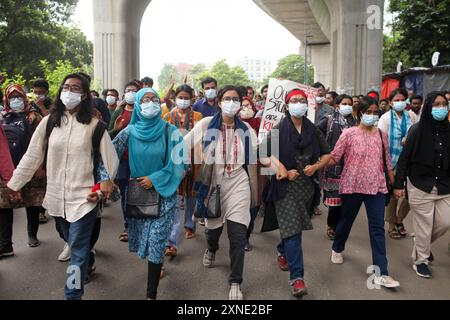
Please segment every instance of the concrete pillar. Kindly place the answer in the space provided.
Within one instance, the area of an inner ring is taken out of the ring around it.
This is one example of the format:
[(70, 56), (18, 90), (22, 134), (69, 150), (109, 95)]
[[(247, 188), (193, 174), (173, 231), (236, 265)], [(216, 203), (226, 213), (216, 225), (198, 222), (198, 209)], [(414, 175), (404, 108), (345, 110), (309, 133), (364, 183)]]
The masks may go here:
[(333, 66), (331, 56), (331, 44), (326, 44), (320, 45), (314, 44), (309, 47), (309, 54), (310, 62), (314, 67), (314, 82), (322, 82), (326, 86), (331, 86), (333, 82), (333, 71), (332, 73)]
[[(383, 32), (382, 28), (383, 24), (384, 0), (326, 0), (331, 17), (331, 58), (333, 67), (331, 72), (333, 73), (331, 87), (339, 91), (344, 91), (350, 94), (365, 94), (370, 90), (375, 89), (380, 90), (381, 86), (382, 68), (383, 54), (382, 50), (383, 42)], [(374, 12), (367, 13), (369, 6), (375, 6), (379, 8), (381, 28), (374, 28), (373, 24), (374, 20)]]
[(124, 0), (93, 0), (94, 24), (94, 82), (102, 88), (114, 88), (122, 92), (125, 84), (131, 80), (139, 78), (140, 42), (140, 28), (142, 17), (147, 6), (152, 0), (133, 0), (130, 6), (130, 1)]

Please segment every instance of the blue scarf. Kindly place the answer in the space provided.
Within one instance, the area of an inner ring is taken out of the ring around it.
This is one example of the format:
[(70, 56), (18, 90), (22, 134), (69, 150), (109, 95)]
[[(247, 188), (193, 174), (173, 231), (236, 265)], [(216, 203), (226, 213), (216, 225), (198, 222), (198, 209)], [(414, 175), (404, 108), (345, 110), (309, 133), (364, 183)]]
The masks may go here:
[[(249, 165), (250, 153), (250, 149), (251, 145), (250, 136), (246, 134), (248, 130), (248, 128), (246, 124), (237, 116), (234, 117), (235, 121), (235, 129), (237, 130), (241, 129), (244, 133), (247, 141), (242, 141), (245, 147), (245, 165)], [(208, 129), (209, 130), (211, 129), (222, 130), (222, 122), (223, 124), (222, 116), (222, 112), (218, 112), (213, 118), (210, 123)], [(204, 144), (204, 148), (205, 154), (208, 147), (213, 141), (214, 140), (205, 139)]]
[(144, 141), (154, 141), (161, 137), (162, 134), (164, 134), (166, 122), (161, 119), (162, 109), (157, 116), (152, 119), (147, 119), (141, 115), (141, 110), (142, 110), (140, 101), (145, 95), (150, 92), (159, 98), (158, 93), (154, 89), (150, 88), (144, 88), (139, 91), (136, 95), (136, 97), (133, 111), (129, 126), (129, 131), (131, 136), (136, 139)]
[(397, 116), (394, 110), (391, 110), (391, 118), (389, 139), (390, 153), (393, 167), (395, 168), (398, 161), (403, 148), (402, 144), (402, 140), (406, 137), (407, 133), (410, 128), (412, 124), (411, 118), (407, 112), (403, 111), (401, 123), (399, 123)]
[[(204, 202), (208, 195), (210, 188), (210, 183), (213, 177), (206, 177), (208, 178), (203, 180), (209, 183), (204, 183), (201, 178), (195, 183), (194, 190), (196, 191), (197, 209), (199, 212), (201, 217), (206, 217), (206, 208)], [(245, 151), (245, 163), (244, 168), (247, 172), (247, 167), (250, 163), (250, 152), (252, 149), (252, 143), (249, 135), (247, 135), (248, 128), (246, 124), (237, 116), (234, 117), (235, 123), (235, 129), (238, 130), (238, 129), (243, 130), (245, 139), (243, 142)], [(218, 112), (213, 118), (209, 124), (208, 131), (214, 129), (218, 130), (222, 130), (222, 126), (223, 122), (222, 117), (222, 112)], [(207, 149), (215, 139), (204, 139), (203, 153), (206, 155), (207, 154)], [(213, 171), (211, 166), (210, 170), (204, 170), (212, 174)], [(215, 144), (212, 145), (214, 148)], [(240, 138), (242, 138), (240, 134)]]
[[(174, 125), (169, 125), (168, 132), (168, 144), (166, 147), (166, 130), (167, 122), (161, 119), (162, 110), (158, 115), (151, 119), (147, 119), (141, 115), (141, 99), (150, 91), (158, 97), (158, 95), (154, 89), (146, 88), (141, 90), (137, 93), (134, 108), (129, 127), (129, 137), (128, 141), (130, 170), (132, 178), (148, 176), (158, 193), (162, 196), (167, 198), (174, 194), (182, 180), (185, 167), (181, 160), (179, 164), (174, 163), (172, 152), (179, 143), (184, 143), (181, 134), (179, 134), (179, 141), (173, 141), (174, 133), (178, 130)], [(164, 164), (164, 158), (167, 149), (167, 158)]]

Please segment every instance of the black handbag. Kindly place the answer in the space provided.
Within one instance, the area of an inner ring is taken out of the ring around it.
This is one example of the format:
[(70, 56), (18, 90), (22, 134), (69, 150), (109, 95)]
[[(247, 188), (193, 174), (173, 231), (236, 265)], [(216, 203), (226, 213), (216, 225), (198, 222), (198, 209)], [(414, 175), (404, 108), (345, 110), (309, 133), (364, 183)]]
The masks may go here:
[(210, 193), (207, 201), (206, 210), (206, 218), (209, 219), (216, 219), (221, 217), (221, 205), (220, 201), (221, 197), (221, 185), (219, 184), (215, 187), (213, 187)]
[[(160, 217), (161, 202), (162, 200), (160, 195), (153, 186), (151, 189), (146, 189), (139, 185), (139, 181), (135, 179), (130, 179), (128, 187), (127, 199), (127, 203), (126, 218), (137, 219), (155, 219)], [(166, 146), (164, 161), (164, 165), (167, 161), (168, 145), (168, 130), (169, 126), (167, 123), (165, 132)]]
[(385, 146), (383, 140), (382, 134), (380, 130), (378, 130), (380, 135), (382, 146), (382, 152), (383, 164), (385, 176), (386, 184), (388, 191), (388, 192), (385, 196), (385, 206), (388, 206), (390, 202), (391, 197), (393, 194), (393, 188), (391, 184), (390, 185), (390, 180), (388, 172), (386, 156), (386, 151)]

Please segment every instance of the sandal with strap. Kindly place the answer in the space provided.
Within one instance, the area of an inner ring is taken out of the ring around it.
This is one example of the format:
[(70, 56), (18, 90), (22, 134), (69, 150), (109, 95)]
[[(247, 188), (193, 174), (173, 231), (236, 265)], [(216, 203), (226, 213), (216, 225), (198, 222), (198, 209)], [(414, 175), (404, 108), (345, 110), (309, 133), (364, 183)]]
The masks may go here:
[(331, 228), (329, 227), (327, 230), (327, 235), (330, 240), (334, 240), (336, 235), (335, 231)]
[(123, 232), (119, 237), (119, 241), (124, 242), (128, 242), (128, 234), (127, 232)]
[(407, 232), (403, 223), (398, 223), (400, 224), (395, 224), (396, 229), (398, 233), (399, 233), (401, 237), (405, 237), (407, 236)]
[(395, 229), (391, 230), (388, 230), (389, 237), (393, 239), (400, 239), (403, 237), (398, 233), (399, 232)]

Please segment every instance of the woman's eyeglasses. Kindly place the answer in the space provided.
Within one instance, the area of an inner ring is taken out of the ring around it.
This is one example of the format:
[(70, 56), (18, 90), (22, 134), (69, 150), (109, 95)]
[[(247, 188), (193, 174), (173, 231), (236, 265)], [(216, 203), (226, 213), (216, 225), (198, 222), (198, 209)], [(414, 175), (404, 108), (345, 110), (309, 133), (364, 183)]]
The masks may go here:
[(239, 97), (225, 97), (221, 100), (224, 102), (228, 102), (232, 101), (235, 102), (239, 102), (241, 101)]
[(68, 85), (66, 84), (61, 87), (64, 92), (70, 91), (76, 93), (82, 93), (83, 91), (83, 90), (80, 86), (76, 85)]
[(300, 99), (295, 98), (291, 99), (289, 103), (295, 104), (300, 103), (307, 103), (307, 100), (303, 98), (304, 99)]
[(147, 97), (144, 97), (141, 101), (141, 103), (148, 103), (152, 102), (158, 104), (160, 103), (160, 99), (156, 97), (151, 98)]

